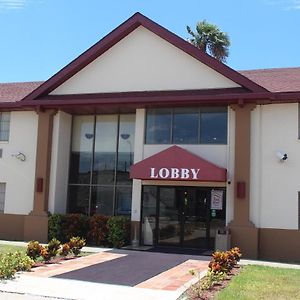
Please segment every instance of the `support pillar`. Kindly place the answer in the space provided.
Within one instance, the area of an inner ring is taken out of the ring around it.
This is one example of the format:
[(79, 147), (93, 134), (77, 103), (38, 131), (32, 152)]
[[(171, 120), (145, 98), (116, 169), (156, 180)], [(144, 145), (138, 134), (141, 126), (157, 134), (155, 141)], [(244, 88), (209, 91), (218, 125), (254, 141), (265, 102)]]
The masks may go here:
[(250, 220), (250, 154), (251, 122), (251, 111), (255, 108), (256, 104), (247, 104), (243, 105), (233, 105), (232, 108), (235, 112), (236, 117), (235, 132), (235, 155), (234, 178), (234, 187), (235, 191), (234, 202), (234, 217), (231, 223), (228, 225), (231, 231), (231, 245), (240, 247), (244, 257), (251, 258), (257, 258), (258, 254), (258, 230)]
[(40, 242), (47, 242), (48, 238), (48, 202), (49, 192), (50, 174), (51, 158), (52, 144), (53, 122), (53, 118), (57, 110), (48, 110), (46, 111), (38, 111), (38, 129), (37, 140), (36, 161), (35, 184), (33, 208), (29, 215), (25, 217), (24, 228), (24, 240), (37, 240)]

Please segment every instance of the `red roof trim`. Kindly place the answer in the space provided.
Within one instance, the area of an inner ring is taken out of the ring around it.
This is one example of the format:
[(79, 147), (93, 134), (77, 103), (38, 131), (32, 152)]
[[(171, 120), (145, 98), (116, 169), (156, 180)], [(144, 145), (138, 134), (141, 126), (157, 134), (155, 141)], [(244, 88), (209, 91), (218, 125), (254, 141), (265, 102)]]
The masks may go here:
[(136, 13), (130, 18), (78, 57), (27, 96), (22, 100), (32, 100), (45, 95), (52, 91), (79, 71), (122, 39), (141, 25), (190, 55), (201, 62), (228, 78), (253, 92), (261, 92), (267, 90), (250, 80), (241, 74), (237, 72), (198, 49), (189, 43), (168, 30), (139, 13)]

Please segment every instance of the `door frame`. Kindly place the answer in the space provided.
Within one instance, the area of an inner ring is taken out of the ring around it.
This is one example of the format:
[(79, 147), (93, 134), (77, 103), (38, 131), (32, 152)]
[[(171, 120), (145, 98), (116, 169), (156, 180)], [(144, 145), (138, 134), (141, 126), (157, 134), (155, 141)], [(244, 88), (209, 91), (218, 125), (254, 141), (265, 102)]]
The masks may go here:
[[(199, 247), (189, 247), (184, 245), (184, 226), (185, 226), (182, 215), (180, 217), (180, 231), (179, 243), (176, 245), (164, 245), (158, 243), (159, 233), (159, 219), (160, 209), (159, 211), (160, 205), (160, 188), (174, 188), (176, 192), (176, 197), (178, 197), (178, 190), (191, 189), (195, 189), (197, 194), (197, 190), (206, 190), (207, 193), (210, 193), (214, 189), (220, 189), (224, 190), (224, 194), (225, 206), (226, 204), (226, 188), (217, 186), (216, 187), (210, 186), (189, 186), (159, 185), (151, 185), (156, 188), (156, 207), (155, 226), (155, 230), (153, 231), (154, 237), (153, 242), (154, 240), (153, 246), (158, 247), (176, 247), (184, 249), (193, 248), (202, 249)], [(206, 213), (206, 242), (207, 248), (209, 248), (210, 236), (210, 231), (211, 219), (210, 212), (211, 214), (210, 203), (210, 198), (208, 201)], [(143, 225), (143, 193), (144, 185), (142, 186), (141, 205), (141, 217), (140, 221)], [(140, 227), (140, 244), (142, 244), (142, 233), (143, 235), (142, 228), (142, 224)], [(180, 207), (181, 213), (183, 209), (183, 201), (181, 201)], [(225, 207), (225, 219), (226, 217), (226, 205)], [(145, 186), (150, 186), (149, 184)]]

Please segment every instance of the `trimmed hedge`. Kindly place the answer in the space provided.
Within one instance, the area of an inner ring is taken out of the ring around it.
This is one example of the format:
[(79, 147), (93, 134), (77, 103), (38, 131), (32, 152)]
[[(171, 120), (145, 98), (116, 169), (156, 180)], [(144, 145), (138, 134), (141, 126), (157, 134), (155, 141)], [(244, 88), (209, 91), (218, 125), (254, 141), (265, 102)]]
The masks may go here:
[(78, 236), (86, 240), (90, 245), (105, 246), (110, 246), (119, 248), (127, 244), (130, 238), (130, 220), (128, 217), (120, 216), (112, 216), (94, 215), (90, 217), (80, 214), (54, 214), (49, 216), (48, 227), (48, 240), (55, 238), (65, 243), (73, 236)]

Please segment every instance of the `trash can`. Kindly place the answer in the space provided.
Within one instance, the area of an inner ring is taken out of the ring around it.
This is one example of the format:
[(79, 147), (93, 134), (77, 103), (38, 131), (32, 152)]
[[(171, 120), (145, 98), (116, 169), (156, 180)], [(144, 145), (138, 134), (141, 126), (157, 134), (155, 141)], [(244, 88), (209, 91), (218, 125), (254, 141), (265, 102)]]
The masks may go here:
[(229, 230), (224, 228), (222, 229), (218, 229), (216, 230), (215, 245), (215, 250), (226, 251), (230, 249), (230, 245), (231, 235)]

